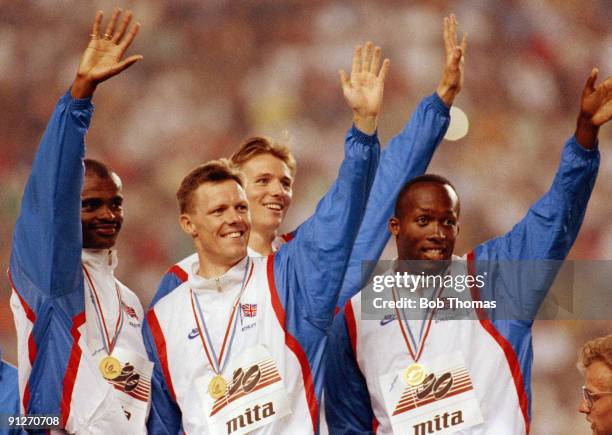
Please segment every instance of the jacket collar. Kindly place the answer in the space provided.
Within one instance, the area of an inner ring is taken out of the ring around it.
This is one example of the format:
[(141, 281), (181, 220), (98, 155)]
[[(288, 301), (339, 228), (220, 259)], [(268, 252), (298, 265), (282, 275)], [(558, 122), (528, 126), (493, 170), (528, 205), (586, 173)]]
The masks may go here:
[(82, 249), (82, 261), (84, 265), (95, 270), (107, 272), (113, 274), (114, 271), (118, 263), (117, 252), (115, 249), (105, 249), (101, 250), (87, 249)]
[[(205, 278), (198, 275), (197, 272), (199, 268), (199, 261), (197, 261), (192, 265), (192, 269), (190, 272), (188, 281), (190, 286), (195, 292), (206, 291), (225, 292), (237, 288), (241, 288), (249, 256), (246, 256), (232, 267), (222, 276), (215, 278)], [(253, 261), (248, 261), (250, 264)]]

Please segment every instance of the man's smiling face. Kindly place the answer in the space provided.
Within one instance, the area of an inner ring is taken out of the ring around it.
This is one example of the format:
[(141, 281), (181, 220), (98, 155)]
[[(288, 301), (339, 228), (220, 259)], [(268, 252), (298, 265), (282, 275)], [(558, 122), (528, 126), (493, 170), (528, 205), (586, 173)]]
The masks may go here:
[(247, 255), (247, 247), (250, 231), (250, 221), (249, 206), (243, 189), (235, 180), (226, 180), (221, 182), (204, 182), (193, 192), (192, 210), (183, 214), (189, 232), (209, 259), (214, 259), (215, 263), (231, 266)]
[(121, 193), (121, 182), (118, 176), (113, 173), (108, 177), (100, 177), (94, 173), (90, 175), (86, 172), (81, 198), (82, 203), (81, 210), (82, 235), (83, 239), (83, 248), (92, 249), (108, 249), (114, 246), (123, 222), (123, 197)]
[(252, 219), (253, 230), (263, 233), (275, 232), (283, 221), (291, 204), (293, 179), (289, 168), (286, 163), (271, 154), (264, 153), (250, 159), (241, 165), (241, 169), (247, 179), (245, 188), (250, 208)]
[(399, 205), (399, 216), (392, 217), (389, 223), (389, 229), (396, 239), (399, 260), (414, 260), (447, 261), (452, 258), (455, 242), (459, 229), (458, 221), (459, 211), (459, 200), (454, 190), (448, 185), (427, 181), (414, 184), (402, 199)]

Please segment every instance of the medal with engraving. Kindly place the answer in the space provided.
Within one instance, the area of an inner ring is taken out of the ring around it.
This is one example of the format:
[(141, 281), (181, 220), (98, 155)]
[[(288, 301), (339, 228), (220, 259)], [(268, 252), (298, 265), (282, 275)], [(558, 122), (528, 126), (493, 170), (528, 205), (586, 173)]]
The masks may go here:
[(100, 360), (99, 369), (103, 377), (108, 380), (112, 380), (118, 377), (121, 373), (122, 368), (121, 363), (116, 357), (111, 356), (123, 325), (123, 305), (119, 287), (115, 281), (115, 286), (118, 302), (118, 308), (119, 312), (115, 328), (115, 332), (112, 339), (109, 336), (108, 330), (102, 309), (99, 297), (90, 275), (85, 266), (82, 265), (90, 290), (90, 296), (95, 309), (98, 322), (98, 326), (104, 347), (107, 355)]
[(403, 372), (403, 378), (406, 384), (410, 386), (417, 386), (421, 384), (426, 379), (427, 373), (422, 365), (418, 363), (413, 363), (408, 366)]
[[(422, 322), (417, 342), (410, 328), (408, 319), (403, 309), (399, 310), (396, 302), (395, 307), (396, 317), (405, 343), (409, 354), (413, 361), (402, 372), (402, 377), (406, 385), (411, 386), (416, 386), (421, 385), (428, 375), (426, 368), (418, 362), (422, 353), (432, 322), (436, 309), (432, 310), (428, 309)], [(434, 300), (440, 296), (442, 289), (442, 285), (433, 294)], [(395, 303), (398, 299), (394, 285), (392, 288), (392, 293)]]
[(210, 396), (214, 399), (218, 399), (224, 396), (227, 390), (227, 383), (223, 376), (217, 375), (213, 377), (208, 386), (208, 391)]
[(210, 396), (214, 399), (218, 399), (222, 397), (227, 393), (228, 387), (228, 383), (222, 374), (224, 368), (229, 358), (234, 337), (238, 317), (236, 311), (239, 304), (241, 296), (251, 276), (253, 268), (249, 258), (247, 258), (245, 269), (239, 294), (232, 308), (218, 357), (213, 346), (200, 305), (198, 298), (194, 294), (193, 289), (190, 289), (190, 294), (192, 309), (196, 324), (207, 359), (215, 375), (209, 383), (207, 389)]
[(108, 380), (112, 380), (118, 377), (121, 373), (121, 365), (118, 359), (109, 355), (103, 358), (102, 358), (99, 364), (99, 368), (104, 378)]

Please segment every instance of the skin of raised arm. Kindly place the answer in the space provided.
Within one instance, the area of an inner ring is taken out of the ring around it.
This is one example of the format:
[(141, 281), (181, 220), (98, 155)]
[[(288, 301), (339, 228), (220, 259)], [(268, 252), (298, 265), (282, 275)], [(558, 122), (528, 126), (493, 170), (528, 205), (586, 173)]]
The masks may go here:
[(355, 48), (350, 77), (342, 69), (339, 72), (343, 93), (347, 103), (353, 112), (353, 120), (356, 127), (364, 133), (371, 135), (376, 131), (378, 118), (383, 97), (384, 83), (389, 67), (390, 60), (386, 59), (381, 63), (381, 48), (373, 46), (372, 42), (367, 42), (364, 48), (360, 45)]
[(580, 110), (577, 121), (577, 126), (575, 134), (577, 142), (586, 149), (593, 149), (597, 142), (597, 138), (600, 126), (609, 121), (612, 117), (612, 75), (595, 87), (595, 83), (599, 72), (597, 68), (593, 68), (587, 80), (581, 97)]
[(128, 31), (132, 17), (132, 12), (127, 10), (117, 29), (117, 23), (122, 13), (121, 9), (115, 8), (103, 35), (101, 37), (100, 32), (103, 16), (103, 12), (99, 10), (96, 14), (89, 43), (81, 58), (75, 79), (71, 88), (71, 96), (76, 99), (91, 97), (99, 84), (120, 73), (144, 57), (140, 55), (133, 55), (121, 60), (139, 31), (140, 23), (134, 23)]
[(445, 50), (445, 60), (444, 67), (441, 79), (436, 91), (447, 107), (451, 106), (455, 98), (462, 89), (464, 77), (463, 71), (465, 54), (467, 46), (467, 33), (463, 34), (462, 40), (459, 46), (457, 42), (457, 20), (455, 14), (449, 16), (444, 18), (443, 29), (443, 35)]

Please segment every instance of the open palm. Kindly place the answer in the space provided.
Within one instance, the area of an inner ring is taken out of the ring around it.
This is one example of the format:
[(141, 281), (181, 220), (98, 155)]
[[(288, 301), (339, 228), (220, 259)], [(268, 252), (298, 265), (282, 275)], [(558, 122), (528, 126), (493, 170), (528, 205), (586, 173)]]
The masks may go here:
[(436, 90), (441, 99), (450, 107), (456, 97), (462, 89), (464, 77), (463, 70), (464, 58), (467, 46), (467, 34), (464, 33), (460, 46), (457, 40), (457, 20), (455, 15), (451, 14), (449, 17), (445, 17), (443, 21), (443, 35), (445, 50), (445, 59), (444, 68), (441, 80)]
[(355, 113), (364, 118), (378, 116), (383, 98), (383, 94), (385, 77), (389, 67), (389, 60), (386, 58), (381, 67), (381, 51), (380, 47), (373, 48), (373, 43), (367, 42), (363, 51), (361, 45), (356, 48), (354, 54), (350, 79), (344, 71), (340, 71), (340, 76), (342, 85), (343, 93), (348, 104)]
[(612, 75), (595, 87), (595, 83), (598, 73), (598, 69), (593, 69), (584, 89), (581, 101), (581, 116), (590, 119), (593, 125), (598, 127), (607, 122), (612, 118)]
[(140, 24), (136, 23), (127, 31), (132, 19), (132, 13), (127, 11), (118, 28), (114, 30), (122, 11), (117, 7), (113, 12), (111, 19), (106, 28), (104, 35), (100, 37), (100, 28), (103, 17), (103, 11), (98, 11), (95, 18), (90, 41), (81, 59), (77, 72), (77, 81), (85, 88), (94, 88), (100, 83), (118, 74), (142, 58), (142, 55), (134, 55), (122, 60), (124, 55), (138, 32)]

